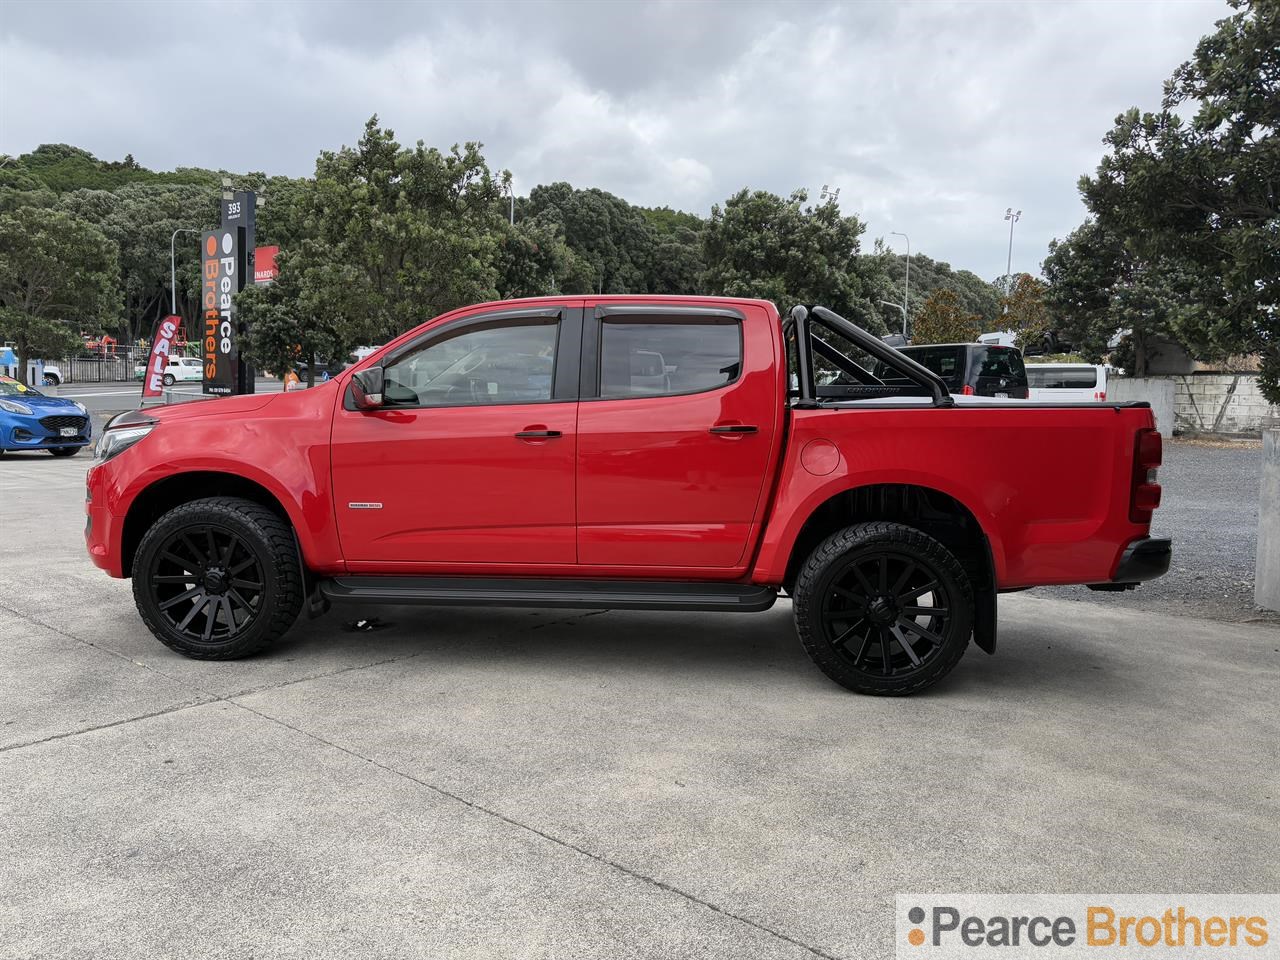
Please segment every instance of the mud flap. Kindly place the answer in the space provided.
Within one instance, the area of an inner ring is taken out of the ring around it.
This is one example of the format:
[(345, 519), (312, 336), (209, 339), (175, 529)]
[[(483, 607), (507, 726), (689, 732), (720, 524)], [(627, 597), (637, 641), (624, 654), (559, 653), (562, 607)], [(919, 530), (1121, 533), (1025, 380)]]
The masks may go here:
[(976, 645), (988, 654), (995, 654), (997, 639), (997, 595), (994, 589), (987, 588), (978, 591), (975, 597), (975, 607), (973, 637)]
[(984, 550), (987, 576), (984, 583), (975, 591), (975, 603), (973, 637), (975, 645), (990, 655), (995, 653), (997, 641), (997, 594), (994, 561), (988, 540), (984, 537)]

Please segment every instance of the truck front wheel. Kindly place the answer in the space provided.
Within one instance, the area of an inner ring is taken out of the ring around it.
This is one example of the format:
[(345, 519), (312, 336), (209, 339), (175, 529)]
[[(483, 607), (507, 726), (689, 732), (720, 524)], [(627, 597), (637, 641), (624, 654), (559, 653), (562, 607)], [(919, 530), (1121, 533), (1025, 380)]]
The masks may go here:
[(797, 629), (807, 654), (825, 674), (848, 689), (865, 694), (899, 696), (922, 690), (945, 676), (963, 656), (972, 632), (974, 605), (972, 586), (960, 562), (941, 543), (913, 527), (891, 522), (871, 522), (850, 526), (828, 537), (810, 554), (797, 579), (792, 600)]
[(142, 538), (133, 566), (134, 600), (145, 624), (160, 641), (181, 654), (196, 659), (234, 659), (257, 652), (284, 634), (296, 620), (304, 600), (303, 574), (292, 527), (275, 512), (253, 501), (231, 497), (199, 499), (176, 507), (161, 516)]

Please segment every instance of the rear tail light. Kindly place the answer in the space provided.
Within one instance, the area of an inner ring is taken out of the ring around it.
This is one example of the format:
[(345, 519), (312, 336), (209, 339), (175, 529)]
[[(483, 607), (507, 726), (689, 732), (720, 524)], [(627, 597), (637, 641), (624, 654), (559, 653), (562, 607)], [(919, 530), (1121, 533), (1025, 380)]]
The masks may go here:
[(974, 389), (970, 384), (965, 384), (962, 389), (961, 394), (967, 396), (973, 396), (975, 393)]
[(1162, 437), (1155, 429), (1143, 428), (1136, 434), (1130, 514), (1131, 523), (1150, 524), (1154, 510), (1159, 507), (1161, 500), (1161, 487), (1157, 481), (1158, 469), (1162, 462)]

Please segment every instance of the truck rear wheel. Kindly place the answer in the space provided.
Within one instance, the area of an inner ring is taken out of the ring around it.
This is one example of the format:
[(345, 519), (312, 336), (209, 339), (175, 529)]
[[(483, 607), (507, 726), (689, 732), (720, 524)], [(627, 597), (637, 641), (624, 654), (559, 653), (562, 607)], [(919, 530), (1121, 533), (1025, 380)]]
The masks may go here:
[(297, 618), (304, 600), (303, 574), (292, 527), (274, 512), (255, 502), (232, 497), (212, 497), (183, 504), (162, 515), (146, 533), (139, 546), (133, 568), (134, 600), (145, 624), (160, 641), (181, 654), (198, 659), (234, 659), (257, 652), (287, 632)]
[(889, 521), (853, 525), (828, 537), (810, 554), (797, 579), (792, 599), (796, 624), (804, 648), (816, 665), (834, 681), (858, 693), (900, 697), (927, 688), (951, 671), (966, 650), (972, 630), (974, 606), (972, 586), (962, 566), (943, 544), (914, 528)]

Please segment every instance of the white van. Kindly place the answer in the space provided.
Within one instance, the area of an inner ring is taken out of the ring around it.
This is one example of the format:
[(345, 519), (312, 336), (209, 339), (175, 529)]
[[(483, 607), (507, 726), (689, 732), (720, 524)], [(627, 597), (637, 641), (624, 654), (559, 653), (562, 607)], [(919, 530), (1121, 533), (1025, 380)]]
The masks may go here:
[(1106, 400), (1108, 367), (1103, 365), (1053, 363), (1039, 364), (1028, 362), (1026, 366), (1030, 400), (1089, 402), (1102, 402)]

